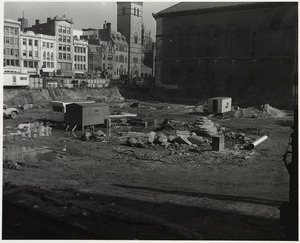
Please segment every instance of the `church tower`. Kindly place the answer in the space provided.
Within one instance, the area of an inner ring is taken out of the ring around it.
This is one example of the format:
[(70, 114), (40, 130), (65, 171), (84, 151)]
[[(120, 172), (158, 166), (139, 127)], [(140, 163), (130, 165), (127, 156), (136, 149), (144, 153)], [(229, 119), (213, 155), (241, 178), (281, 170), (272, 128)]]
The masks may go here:
[(141, 73), (141, 68), (142, 50), (141, 46), (142, 42), (142, 30), (143, 2), (117, 2), (117, 30), (125, 36), (128, 43), (128, 73), (129, 77), (140, 77)]

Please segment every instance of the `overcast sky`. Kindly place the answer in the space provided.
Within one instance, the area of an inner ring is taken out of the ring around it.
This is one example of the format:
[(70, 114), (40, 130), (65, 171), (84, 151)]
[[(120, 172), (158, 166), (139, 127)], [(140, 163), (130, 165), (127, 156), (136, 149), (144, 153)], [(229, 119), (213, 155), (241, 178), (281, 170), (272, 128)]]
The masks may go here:
[[(105, 20), (112, 23), (112, 29), (117, 31), (117, 3), (105, 1), (101, 2), (59, 2), (40, 1), (38, 2), (4, 2), (4, 18), (7, 18), (16, 20), (24, 14), (25, 18), (27, 18), (30, 26), (34, 24), (36, 19), (40, 19), (42, 23), (46, 22), (47, 16), (52, 18), (57, 15), (60, 17), (65, 14), (67, 18), (72, 18), (74, 22), (74, 29), (80, 30), (83, 28), (102, 28)], [(155, 35), (156, 22), (152, 16), (152, 13), (156, 13), (177, 3), (175, 2), (170, 2), (144, 2), (143, 7), (144, 14), (143, 16), (143, 20), (146, 27), (151, 29), (153, 38)]]

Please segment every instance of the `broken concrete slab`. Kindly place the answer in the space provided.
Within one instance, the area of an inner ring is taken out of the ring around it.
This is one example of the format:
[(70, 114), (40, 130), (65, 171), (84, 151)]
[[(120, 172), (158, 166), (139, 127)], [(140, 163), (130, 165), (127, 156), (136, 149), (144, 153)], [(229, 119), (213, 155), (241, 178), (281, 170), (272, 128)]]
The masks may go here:
[(186, 138), (190, 136), (190, 132), (186, 130), (184, 131), (176, 130), (176, 135), (179, 136), (180, 135), (186, 137)]
[(190, 146), (193, 144), (185, 137), (180, 135), (178, 136), (177, 137), (176, 142), (178, 142), (180, 144), (186, 144)]
[(194, 135), (188, 138), (188, 140), (192, 143), (198, 145), (203, 145), (201, 144), (205, 143), (205, 139), (202, 137), (196, 135), (196, 136)]
[(160, 133), (156, 135), (154, 142), (159, 144), (168, 142), (168, 139), (164, 134)]

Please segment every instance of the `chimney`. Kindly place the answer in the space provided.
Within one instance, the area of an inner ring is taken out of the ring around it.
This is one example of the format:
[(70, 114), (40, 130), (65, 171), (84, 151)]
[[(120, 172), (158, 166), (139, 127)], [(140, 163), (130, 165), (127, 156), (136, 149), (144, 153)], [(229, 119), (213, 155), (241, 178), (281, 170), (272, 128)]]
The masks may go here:
[(40, 24), (40, 20), (38, 19), (36, 19), (35, 24), (35, 25), (39, 25)]
[(109, 39), (111, 35), (111, 23), (107, 23), (106, 26), (107, 31), (106, 29), (108, 38)]
[(49, 16), (47, 19), (47, 23), (49, 23), (51, 19)]

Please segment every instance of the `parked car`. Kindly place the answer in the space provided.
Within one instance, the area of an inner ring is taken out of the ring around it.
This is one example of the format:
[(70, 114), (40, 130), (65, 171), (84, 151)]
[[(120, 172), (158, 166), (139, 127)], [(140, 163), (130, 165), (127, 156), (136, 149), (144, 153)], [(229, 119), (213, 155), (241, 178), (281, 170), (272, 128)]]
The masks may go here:
[(19, 110), (16, 108), (8, 108), (6, 104), (4, 104), (3, 107), (3, 116), (6, 118), (12, 118), (12, 119), (16, 118), (19, 113)]

